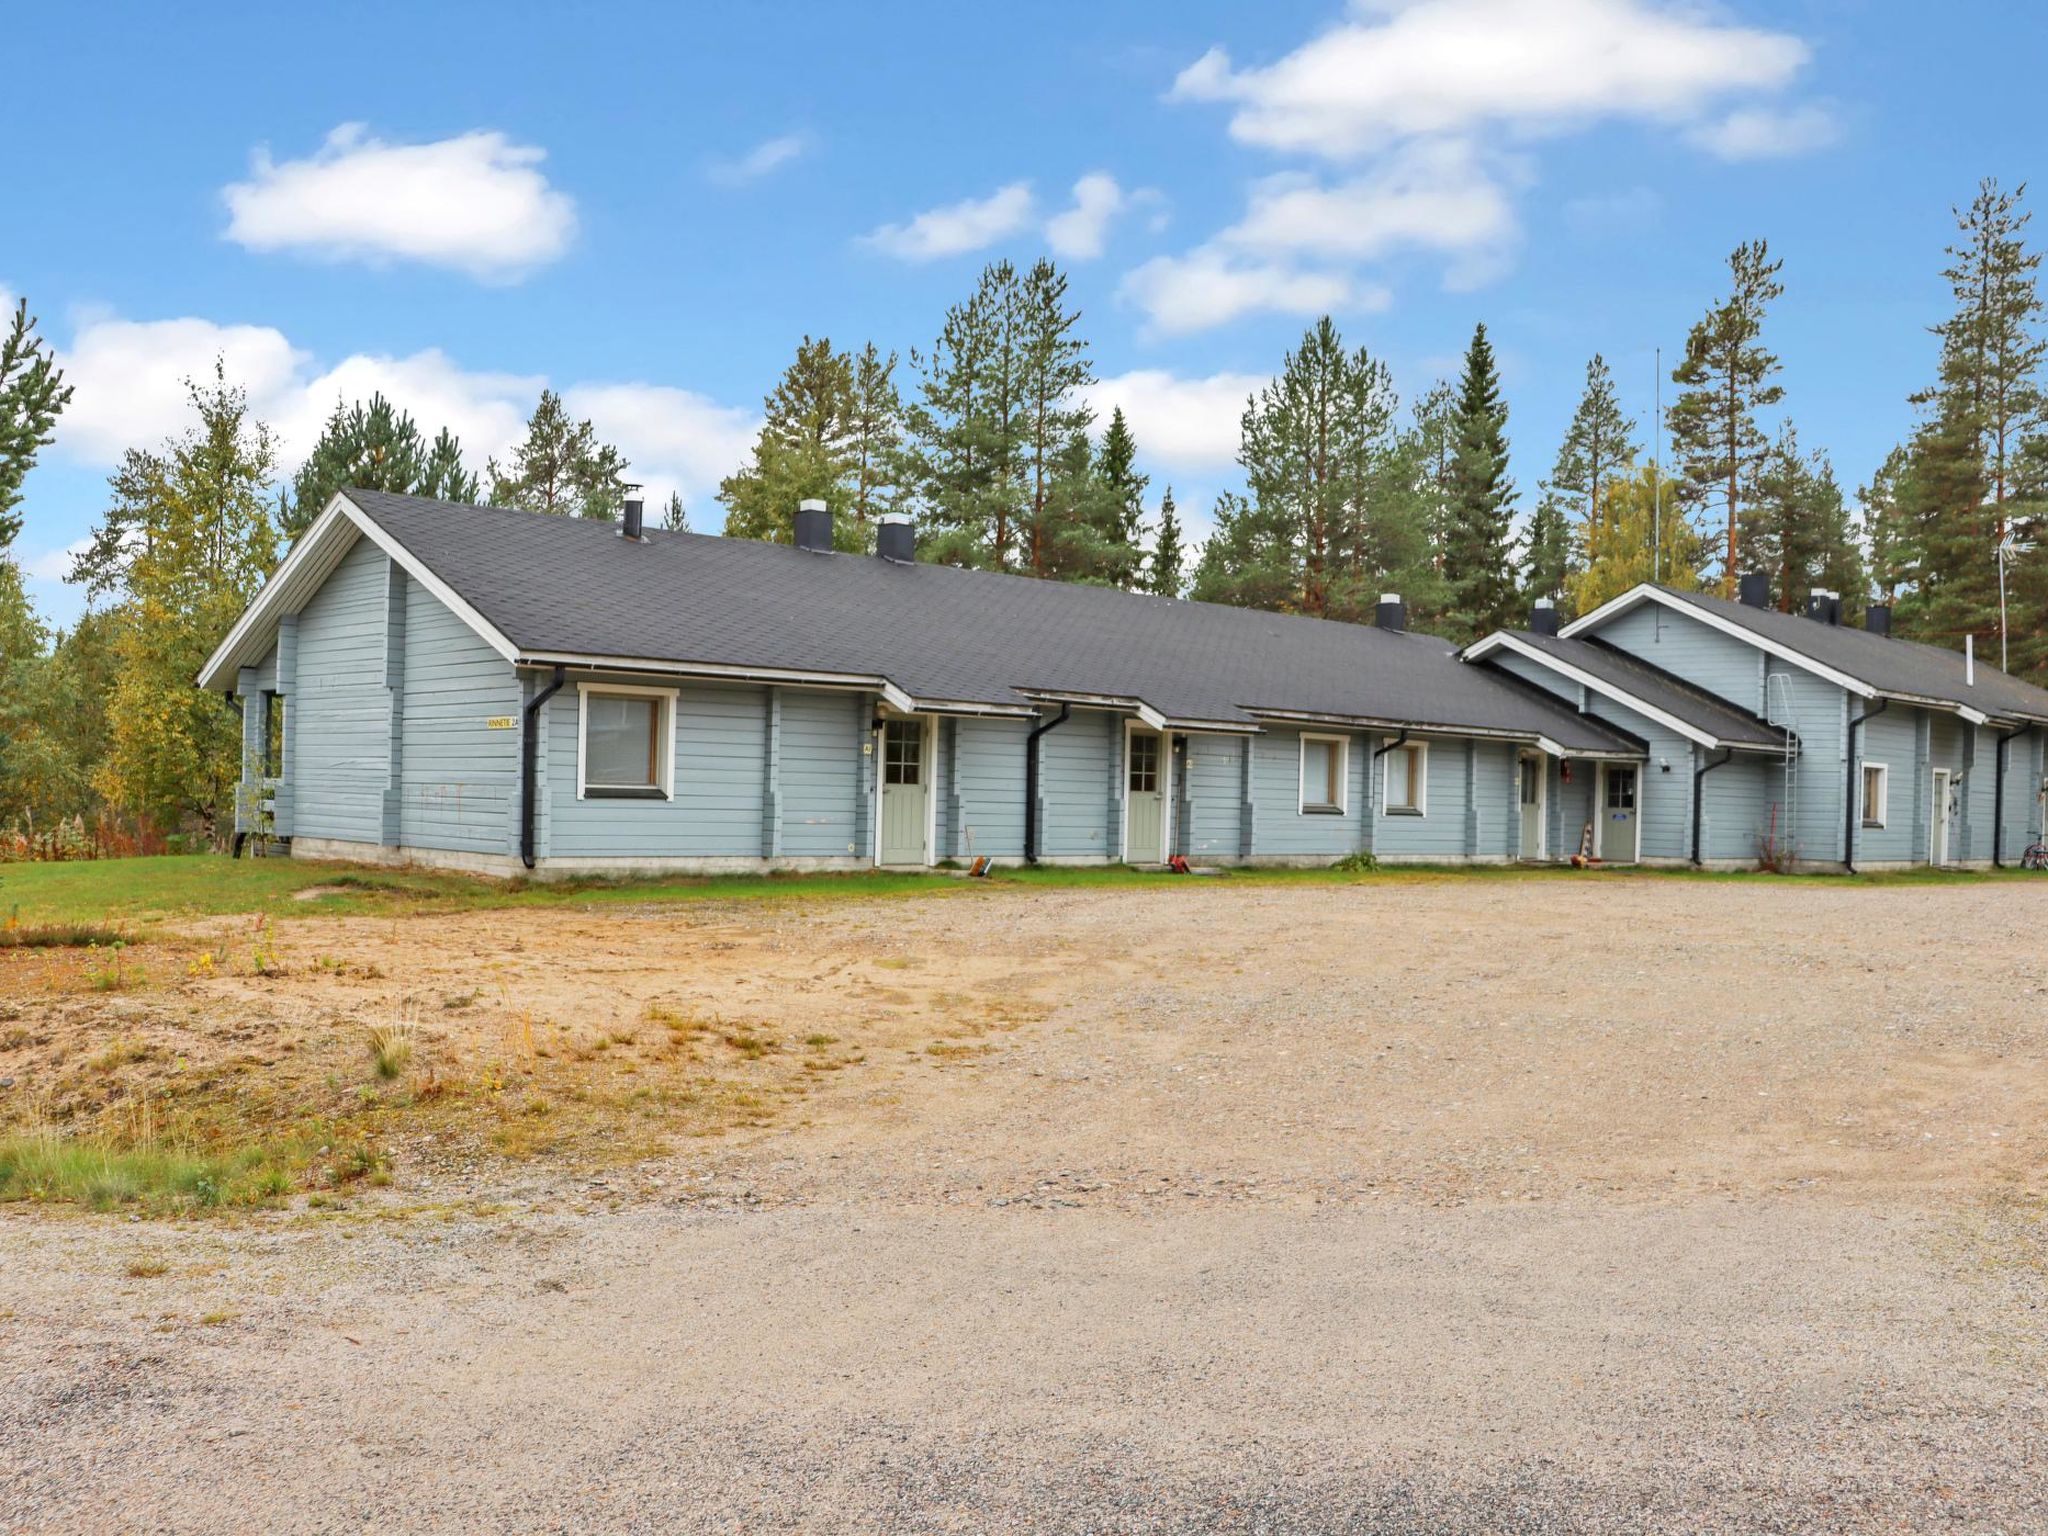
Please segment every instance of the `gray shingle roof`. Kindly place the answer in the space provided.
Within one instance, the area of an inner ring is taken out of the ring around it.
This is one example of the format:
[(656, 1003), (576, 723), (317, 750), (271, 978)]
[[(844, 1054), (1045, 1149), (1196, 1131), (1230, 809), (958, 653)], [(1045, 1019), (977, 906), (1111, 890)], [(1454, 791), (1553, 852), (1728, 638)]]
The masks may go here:
[(737, 539), (651, 531), (644, 545), (627, 543), (609, 524), (354, 490), (347, 497), (527, 655), (571, 654), (681, 663), (881, 675), (919, 700), (1022, 706), (1029, 691), (1137, 698), (1175, 721), (1249, 724), (1263, 711), (1549, 738), (1575, 751), (1623, 754), (1637, 749), (1626, 737), (1458, 658), (1452, 645), (1430, 636), (936, 565), (909, 565)]
[(1567, 638), (1517, 630), (1512, 637), (1527, 646), (1609, 684), (1726, 744), (1782, 749), (1785, 735), (1748, 711), (1694, 686), (1654, 665), (1597, 638)]
[(1966, 681), (1965, 657), (1952, 650), (1873, 633), (1859, 627), (1830, 625), (1795, 614), (1753, 607), (1714, 595), (1659, 588), (1672, 597), (1795, 651), (1882, 693), (1937, 700), (2011, 718), (2048, 721), (2048, 692), (2005, 675), (1981, 656), (1977, 659), (1974, 686)]

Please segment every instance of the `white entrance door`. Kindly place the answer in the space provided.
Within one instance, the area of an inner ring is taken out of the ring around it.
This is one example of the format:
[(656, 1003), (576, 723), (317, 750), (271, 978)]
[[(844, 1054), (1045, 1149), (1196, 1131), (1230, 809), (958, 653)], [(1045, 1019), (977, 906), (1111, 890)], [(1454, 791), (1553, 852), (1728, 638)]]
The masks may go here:
[(1547, 789), (1544, 757), (1538, 755), (1524, 755), (1519, 760), (1520, 835), (1519, 854), (1522, 859), (1540, 859), (1546, 856), (1545, 835)]
[(1951, 792), (1952, 775), (1949, 769), (1936, 769), (1933, 774), (1930, 862), (1937, 867), (1950, 862)]
[(1164, 861), (1166, 783), (1164, 737), (1155, 731), (1132, 729), (1127, 736), (1126, 821), (1125, 862), (1137, 864), (1156, 864)]
[(879, 844), (879, 862), (884, 865), (926, 865), (929, 861), (927, 840), (929, 779), (925, 720), (890, 717), (884, 721)]
[(1602, 769), (1601, 803), (1599, 811), (1597, 856), (1606, 862), (1634, 862), (1638, 854), (1638, 774), (1635, 765), (1607, 764)]

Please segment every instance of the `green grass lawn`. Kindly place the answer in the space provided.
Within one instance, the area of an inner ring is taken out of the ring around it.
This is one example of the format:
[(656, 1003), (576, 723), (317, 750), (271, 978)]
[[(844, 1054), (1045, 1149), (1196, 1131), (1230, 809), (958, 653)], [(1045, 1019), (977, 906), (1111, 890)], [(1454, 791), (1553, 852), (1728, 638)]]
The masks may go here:
[[(1006, 888), (1172, 886), (1189, 879), (1119, 866), (1007, 869), (982, 882), (947, 873), (863, 872), (508, 884), (453, 873), (373, 869), (274, 858), (234, 860), (213, 854), (0, 866), (0, 926), (27, 930), (71, 924), (107, 925), (140, 935), (150, 926), (178, 918), (245, 913), (287, 917), (603, 903), (860, 898), (918, 894), (955, 895)], [(1779, 880), (1782, 876), (1609, 868), (1587, 873), (1557, 866), (1401, 866), (1368, 872), (1309, 869), (1233, 870), (1214, 879), (1247, 884), (1355, 883), (1454, 878), (1464, 880), (1684, 879), (1716, 881)], [(2030, 877), (2021, 872), (1921, 872), (1859, 877), (1859, 883), (1875, 885), (1944, 883)], [(298, 892), (326, 887), (326, 894), (302, 900)], [(1801, 877), (1841, 882), (1840, 876)]]

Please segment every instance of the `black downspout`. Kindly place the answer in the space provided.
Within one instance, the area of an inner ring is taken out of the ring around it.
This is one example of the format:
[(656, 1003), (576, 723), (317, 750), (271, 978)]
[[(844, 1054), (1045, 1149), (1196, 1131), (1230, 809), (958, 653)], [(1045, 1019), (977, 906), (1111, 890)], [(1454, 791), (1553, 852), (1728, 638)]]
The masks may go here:
[(1038, 862), (1038, 789), (1039, 773), (1038, 742), (1040, 737), (1067, 721), (1071, 712), (1070, 703), (1062, 703), (1058, 714), (1030, 731), (1027, 737), (1026, 787), (1024, 853), (1026, 862), (1035, 866)]
[(539, 710), (564, 686), (565, 674), (562, 666), (555, 666), (551, 682), (526, 705), (523, 715), (521, 753), (521, 832), (520, 853), (523, 866), (530, 870), (536, 866), (535, 841), (537, 750)]
[(1372, 761), (1376, 763), (1386, 754), (1406, 743), (1411, 735), (1410, 730), (1404, 728), (1397, 736), (1373, 753)]
[(1995, 762), (1994, 833), (1994, 868), (2005, 868), (2003, 858), (2003, 840), (2006, 779), (2009, 759), (2009, 746), (2012, 741), (2037, 729), (2037, 723), (2030, 723), (2025, 726), (1999, 735)]
[(1719, 761), (1704, 763), (1694, 772), (1691, 838), (1691, 861), (1695, 868), (1703, 867), (1702, 850), (1703, 779), (1708, 773), (1727, 764), (1735, 754), (1731, 748), (1725, 749)]
[[(223, 697), (225, 702), (244, 726), (242, 749), (239, 755), (241, 763), (242, 775), (246, 775), (247, 760), (246, 739), (246, 719), (243, 705), (233, 691), (224, 691)], [(231, 846), (231, 859), (237, 859), (241, 857), (247, 833), (237, 828), (233, 836)], [(238, 776), (238, 790), (240, 781)]]
[(1886, 712), (1890, 699), (1880, 699), (1874, 708), (1868, 708), (1850, 721), (1848, 736), (1845, 826), (1845, 873), (1852, 875), (1857, 873), (1855, 865), (1855, 835), (1859, 818), (1859, 760), (1857, 752), (1858, 731), (1867, 721)]

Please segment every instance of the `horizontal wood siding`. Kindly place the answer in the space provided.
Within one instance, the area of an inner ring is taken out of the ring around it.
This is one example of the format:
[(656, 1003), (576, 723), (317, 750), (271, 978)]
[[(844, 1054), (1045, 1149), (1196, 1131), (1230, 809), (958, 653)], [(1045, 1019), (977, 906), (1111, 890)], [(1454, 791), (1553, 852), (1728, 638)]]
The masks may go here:
[(1641, 831), (1641, 857), (1645, 859), (1682, 859), (1690, 857), (1690, 824), (1692, 785), (1692, 742), (1633, 710), (1597, 694), (1590, 694), (1587, 713), (1646, 743), (1648, 760), (1639, 767), (1638, 814)]
[(952, 756), (952, 797), (957, 818), (950, 827), (952, 842), (939, 845), (953, 857), (968, 859), (980, 856), (1011, 859), (1022, 856), (1024, 831), (1025, 745), (1030, 727), (1025, 721), (963, 718), (954, 722), (955, 747)]
[[(521, 694), (515, 670), (421, 584), (407, 581), (402, 722), (400, 841), (406, 846), (483, 853), (516, 853)], [(492, 728), (493, 718), (513, 721), (512, 728)]]
[(1505, 651), (1497, 651), (1486, 658), (1485, 663), (1533, 684), (1576, 707), (1581, 693), (1581, 685), (1562, 676), (1551, 668), (1519, 655)]
[(1302, 857), (1317, 856), (1341, 857), (1364, 847), (1364, 760), (1369, 760), (1368, 739), (1361, 735), (1344, 736), (1348, 744), (1346, 802), (1343, 814), (1305, 813), (1300, 810), (1302, 732), (1275, 729), (1254, 739), (1254, 798), (1258, 811), (1254, 856)]
[(293, 739), (294, 835), (372, 843), (382, 841), (384, 796), (389, 776), (389, 695), (385, 674), (387, 556), (367, 539), (360, 539), (306, 604), (299, 617), (295, 682), (289, 709)]
[[(873, 853), (866, 840), (866, 819), (861, 806), (863, 758), (862, 745), (871, 743), (872, 701), (863, 695), (785, 689), (782, 693), (780, 780), (783, 816), (782, 843), (784, 854), (792, 857), (867, 856)], [(758, 722), (752, 730), (755, 742), (761, 739)]]
[(1181, 844), (1191, 857), (1232, 860), (1240, 855), (1243, 830), (1243, 741), (1236, 737), (1205, 735), (1187, 736), (1187, 783), (1182, 787), (1189, 819)]
[[(1843, 859), (1847, 784), (1846, 740), (1852, 705), (1858, 713), (1865, 705), (1861, 699), (1852, 700), (1845, 690), (1776, 658), (1767, 658), (1768, 690), (1790, 706), (1790, 723), (1801, 740), (1792, 798), (1792, 824), (1798, 857), (1807, 861), (1828, 862)], [(1782, 774), (1772, 799), (1781, 802), (1785, 799)]]
[(1765, 653), (1698, 620), (1654, 602), (1645, 602), (1597, 628), (1598, 637), (1761, 716), (1764, 712), (1762, 661)]
[[(1471, 776), (1465, 742), (1450, 738), (1427, 738), (1425, 816), (1389, 815), (1384, 808), (1385, 760), (1373, 764), (1372, 798), (1376, 809), (1373, 849), (1380, 856), (1458, 859), (1475, 851), (1468, 835), (1468, 813), (1473, 807)], [(1499, 822), (1501, 810), (1489, 807), (1481, 822)], [(1395, 738), (1379, 738), (1376, 748)]]
[[(1858, 863), (1926, 862), (1923, 819), (1915, 815), (1915, 802), (1932, 787), (1919, 748), (1925, 729), (1922, 711), (1895, 704), (1863, 724), (1857, 733), (1859, 767), (1856, 848)], [(1867, 812), (1861, 803), (1861, 766), (1874, 763), (1886, 765), (1889, 789), (1881, 829), (1860, 824)], [(1858, 701), (1858, 713), (1867, 706)]]
[(1111, 796), (1118, 791), (1123, 760), (1122, 717), (1098, 710), (1075, 709), (1067, 721), (1040, 738), (1040, 796), (1044, 811), (1040, 853), (1051, 859), (1096, 856), (1114, 858), (1120, 853), (1112, 840)]
[[(765, 690), (694, 682), (679, 685), (674, 714), (674, 797), (669, 800), (577, 799), (580, 694), (574, 678), (547, 704), (547, 856), (553, 858), (759, 857), (761, 850), (761, 821), (765, 774)], [(589, 679), (645, 685), (646, 678)], [(785, 728), (794, 696), (784, 694)], [(785, 791), (791, 765), (784, 761)]]
[(1759, 856), (1759, 840), (1767, 826), (1770, 806), (1781, 798), (1782, 764), (1780, 759), (1739, 756), (1708, 773), (1701, 784), (1701, 858), (1711, 862), (1754, 862)]

